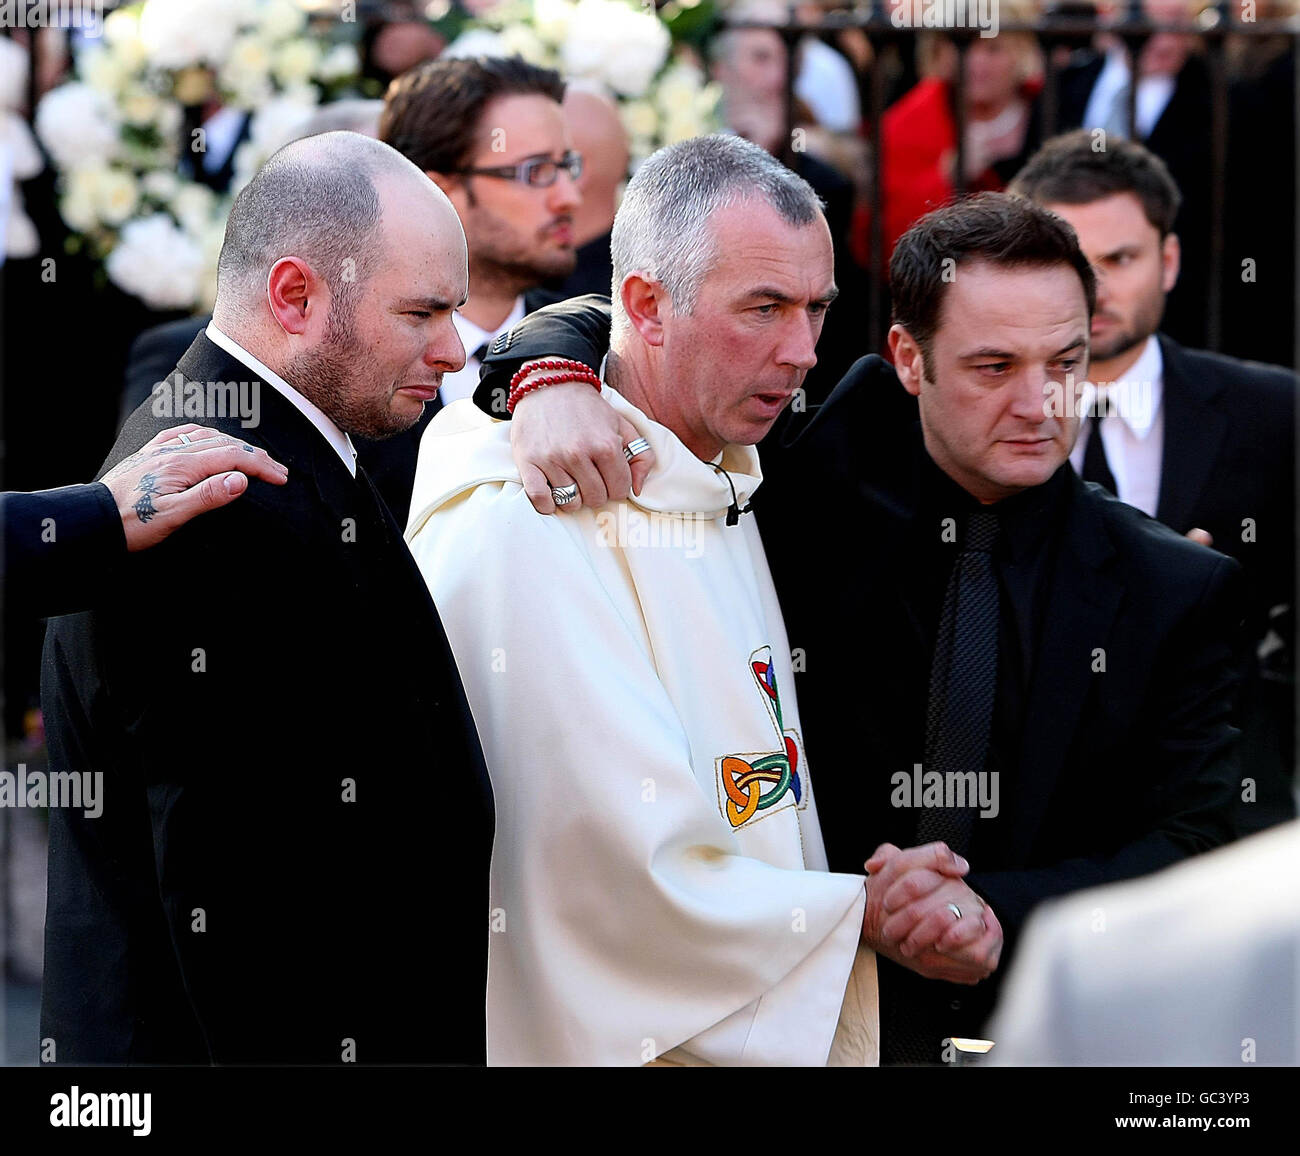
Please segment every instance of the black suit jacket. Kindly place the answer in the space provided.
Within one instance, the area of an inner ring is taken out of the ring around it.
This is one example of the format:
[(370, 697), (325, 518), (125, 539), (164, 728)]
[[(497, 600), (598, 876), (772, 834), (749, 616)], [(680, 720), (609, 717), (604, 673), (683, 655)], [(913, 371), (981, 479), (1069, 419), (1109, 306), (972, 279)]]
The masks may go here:
[(184, 318), (154, 326), (140, 333), (132, 343), (125, 372), (118, 425), (120, 431), (140, 405), (150, 398), (154, 386), (168, 377), (195, 339), (211, 320), (213, 316), (209, 313), (201, 316)]
[(1105, 55), (1089, 48), (1075, 51), (1067, 65), (1057, 73), (1055, 81), (1057, 88), (1057, 124), (1051, 128), (1056, 134), (1081, 127), (1091, 94), (1105, 63)]
[[(1222, 351), (1273, 364), (1296, 365), (1296, 48), (1286, 41), (1284, 49), (1258, 69), (1245, 69), (1230, 94), (1226, 175), (1228, 201), (1222, 218), (1225, 232)], [(1252, 271), (1249, 280), (1243, 274), (1246, 267)]]
[[(259, 425), (214, 419), (210, 423), (263, 448), (290, 470), (283, 488), (253, 480), (240, 501), (184, 526), (158, 547), (130, 557), (115, 597), (104, 610), (56, 620), (47, 637), (41, 688), (53, 769), (103, 775), (103, 814), (51, 810), (42, 1036), (55, 1039), (58, 1063), (367, 1063), (484, 1061), (488, 878), (492, 825), (491, 796), (472, 719), (437, 613), (397, 528), (361, 469), (355, 480), (321, 434), (273, 388), (261, 386)], [(187, 381), (247, 380), (252, 372), (201, 335), (179, 363)], [(115, 463), (171, 423), (144, 406), (128, 422), (105, 465)]]
[(1241, 561), (1247, 580), (1252, 635), (1258, 640), (1266, 631), (1268, 610), (1295, 600), (1295, 434), (1297, 379), (1292, 371), (1185, 348), (1163, 334), (1159, 338), (1163, 361), (1164, 437), (1157, 519), (1182, 534), (1196, 526), (1210, 532), (1216, 549)]
[(0, 567), (0, 604), (8, 612), (35, 617), (64, 613), (91, 605), (95, 594), (86, 582), (86, 573), (110, 574), (126, 560), (126, 540), (116, 502), (106, 485), (93, 484), (69, 486), (47, 491), (0, 494), (0, 522), (3, 526), (3, 563)]
[[(400, 527), (404, 529), (408, 518), (420, 442), (424, 431), (443, 405), (440, 395), (426, 404), (416, 425), (383, 441), (357, 436), (353, 438), (359, 462), (366, 470)], [(185, 351), (212, 318), (210, 314), (156, 326), (140, 334), (132, 345), (124, 385), (121, 423), (151, 396), (154, 385), (167, 376)], [(525, 313), (529, 313), (563, 298), (554, 291), (538, 288), (524, 294)], [(466, 350), (467, 357), (472, 356), (474, 350)]]
[[(1046, 898), (1147, 873), (1231, 839), (1239, 772), (1235, 751), (1234, 696), (1241, 663), (1239, 568), (1233, 561), (1188, 540), (1074, 476), (1066, 464), (1068, 490), (1059, 520), (1041, 630), (1031, 641), (1032, 669), (1019, 737), (1006, 752), (999, 813), (986, 839), (978, 821), (967, 882), (990, 902), (1007, 935), (1001, 964), (994, 977), (972, 989), (926, 980), (881, 959), (882, 1000), (903, 985), (918, 993), (936, 1043), (947, 1036), (980, 1034), (1029, 912)], [(764, 453), (765, 482), (754, 501), (791, 641), (807, 655), (797, 689), (831, 870), (857, 871), (880, 842), (910, 845), (917, 812), (892, 806), (893, 776), (924, 762), (924, 703), (931, 655), (920, 623), (902, 611), (908, 592), (932, 577), (920, 572), (924, 535), (939, 532), (916, 518), (921, 447), (919, 423), (880, 422), (882, 392), (902, 389), (888, 364), (875, 357), (860, 360), (805, 432), (781, 453)], [(826, 574), (852, 575), (843, 582), (818, 581)]]
[(1255, 831), (1294, 818), (1295, 737), (1295, 434), (1297, 379), (1292, 371), (1184, 348), (1162, 334), (1164, 436), (1157, 518), (1180, 533), (1197, 526), (1211, 532), (1215, 548), (1239, 560), (1246, 579), (1247, 638), (1257, 646), (1271, 633), (1273, 646), (1262, 663), (1251, 660), (1242, 694), (1242, 771), (1255, 781), (1240, 803), (1238, 821), (1244, 832)]
[[(1000, 802), (998, 837), (987, 839), (967, 881), (993, 905), (1008, 939), (997, 974), (973, 989), (921, 979), (881, 959), (882, 999), (898, 982), (919, 986), (937, 1036), (979, 1035), (1028, 914), (1042, 899), (1150, 872), (1234, 837), (1233, 803), (1239, 779), (1232, 716), (1242, 657), (1240, 568), (1234, 561), (1181, 536), (1069, 473), (1041, 633), (1031, 640), (1032, 674), (1017, 750), (1004, 752), (1011, 772)], [(789, 414), (761, 445), (765, 481), (753, 501), (792, 646), (804, 656), (796, 687), (831, 870), (858, 872), (880, 842), (910, 845), (917, 813), (892, 806), (893, 775), (924, 761), (924, 700), (931, 657), (921, 626), (902, 610), (906, 590), (929, 577), (918, 573), (919, 535), (938, 531), (916, 521), (921, 441), (915, 407), (889, 365), (875, 356), (860, 359), (816, 414)], [(505, 374), (520, 360), (545, 354), (587, 360), (603, 350), (599, 302), (591, 297), (532, 319), (488, 365)], [(498, 380), (489, 372), (475, 398), (486, 409)]]

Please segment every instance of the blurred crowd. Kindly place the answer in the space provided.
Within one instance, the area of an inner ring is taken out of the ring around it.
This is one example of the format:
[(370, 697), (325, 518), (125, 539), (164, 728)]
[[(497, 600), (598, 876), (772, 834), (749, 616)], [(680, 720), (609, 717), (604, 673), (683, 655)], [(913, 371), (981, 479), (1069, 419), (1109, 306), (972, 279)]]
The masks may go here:
[[(1275, 364), (1293, 365), (1295, 342), (1295, 54), (1287, 34), (1228, 37), (1223, 118), (1226, 163), (1220, 173), (1211, 164), (1216, 91), (1207, 39), (1195, 32), (1155, 32), (1143, 42), (1137, 61), (1136, 97), (1126, 48), (1105, 26), (1128, 13), (1123, 4), (1001, 0), (997, 36), (968, 35), (959, 40), (941, 30), (906, 27), (918, 6), (890, 3), (888, 35), (868, 37), (859, 26), (787, 36), (770, 27), (793, 15), (809, 26), (847, 7), (832, 0), (737, 0), (705, 8), (697, 34), (680, 47), (718, 83), (723, 127), (759, 144), (804, 177), (823, 199), (834, 242), (840, 299), (826, 326), (806, 388), (813, 403), (820, 401), (857, 357), (878, 351), (888, 313), (887, 263), (898, 237), (924, 213), (964, 192), (1004, 189), (1046, 138), (1070, 129), (1102, 130), (1141, 141), (1165, 163), (1182, 196), (1172, 230), (1181, 240), (1181, 269), (1166, 299), (1162, 333), (1192, 346), (1213, 344), (1207, 328), (1212, 233), (1222, 229), (1217, 347), (1227, 354)], [(48, 423), (48, 391), (28, 387), (49, 374), (49, 342), (4, 343), (5, 485), (24, 490), (52, 486), (92, 474), (119, 424), (175, 349), (132, 344), (162, 322), (178, 321), (180, 334), (198, 331), (179, 311), (163, 315), (104, 285), (103, 274), (72, 244), (57, 207), (57, 173), (48, 165), (29, 177), (16, 150), (10, 162), (21, 224), (10, 224), (11, 251), (4, 269), (4, 312), (8, 333), (48, 332), (53, 319), (75, 325), (104, 377), (124, 380), (121, 396), (77, 388), (78, 419), (53, 448), (32, 436)], [(539, 275), (530, 286), (529, 307), (574, 293), (609, 290), (608, 233), (629, 166), (628, 135), (608, 94), (574, 83), (563, 101), (570, 139), (583, 159), (572, 202), (557, 210), (572, 225), (577, 262), (565, 276)], [(399, 77), (442, 55), (469, 21), (494, 8), (491, 0), (392, 1), (358, 6), (361, 82), (355, 98), (327, 106), (301, 132), (344, 127), (376, 135), (384, 95)], [(67, 78), (80, 44), (76, 31), (6, 29), (4, 100), (12, 115), (30, 116), (32, 101)], [(250, 118), (211, 99), (201, 115), (211, 143), (192, 177), (219, 191), (231, 184), (237, 146), (248, 136)], [(5, 721), (10, 735), (30, 729), (35, 688), (11, 662)], [(1098, 32), (1044, 36), (1006, 26), (1052, 16), (1095, 18)], [(1203, 6), (1192, 0), (1143, 0), (1151, 22), (1193, 26)], [(1265, 0), (1252, 13), (1260, 22), (1294, 18), (1296, 0)], [(50, 253), (59, 256), (58, 279), (37, 295), (27, 291)], [(12, 623), (11, 652), (36, 647), (29, 627)], [(41, 243), (30, 256), (14, 250), (29, 226)], [(1223, 177), (1224, 211), (1212, 213), (1214, 177)], [(506, 315), (481, 322), (476, 332), (490, 337)], [(878, 301), (875, 333), (866, 322), (873, 290)], [(472, 356), (465, 381), (478, 372)]]
[[(831, 0), (705, 2), (698, 33), (677, 45), (719, 86), (721, 127), (758, 145), (805, 179), (826, 205), (839, 291), (805, 384), (809, 405), (822, 403), (857, 358), (878, 352), (889, 310), (888, 262), (900, 238), (925, 214), (969, 192), (1012, 190), (1062, 212), (1094, 265), (1124, 261), (1123, 246), (1093, 240), (1087, 211), (1117, 190), (1072, 196), (1059, 174), (1080, 161), (1043, 145), (1072, 130), (1142, 143), (1131, 200), (1144, 211), (1135, 227), (1159, 246), (1164, 278), (1146, 297), (1123, 300), (1102, 281), (1092, 357), (1114, 371), (1112, 386), (1155, 366), (1167, 396), (1200, 388), (1210, 370), (1157, 338), (1282, 367), (1295, 364), (1295, 41), (1285, 33), (1228, 37), (1221, 63), (1205, 35), (1205, 5), (1188, 0), (1142, 0), (1144, 16), (1165, 29), (1145, 36), (1135, 58), (1110, 26), (1129, 12), (1125, 4), (999, 0), (996, 36), (909, 27), (922, 5), (900, 0), (887, 4), (888, 32), (821, 22), (846, 7)], [(360, 81), (352, 97), (323, 106), (295, 135), (346, 129), (390, 143), (440, 186), (457, 211), (468, 245), (470, 294), (454, 321), (467, 358), (417, 425), (380, 445), (358, 437), (358, 458), (400, 526), (405, 524), (420, 437), (440, 406), (472, 395), (487, 351), (529, 312), (574, 295), (611, 291), (610, 231), (635, 152), (616, 95), (516, 60), (460, 61), (452, 45), (468, 23), (492, 9), (492, 0), (359, 4)], [(212, 316), (153, 310), (109, 286), (60, 218), (55, 167), (32, 168), (12, 145), (6, 152), (10, 252), (2, 267), (4, 488), (34, 490), (90, 478), (122, 425), (207, 326)], [(1247, 701), (1246, 748), (1280, 788), (1294, 761), (1294, 688), (1291, 664), (1293, 542), (1250, 575), (1259, 588), (1253, 627), (1259, 662)], [(1174, 418), (1165, 417), (1165, 465), (1140, 430), (1103, 429), (1098, 417), (1075, 454), (1078, 472), (1179, 531), (1205, 534), (1209, 506), (1177, 510), (1158, 484), (1187, 463)], [(11, 30), (1, 45), (9, 116), (30, 117), (33, 101), (68, 77), (79, 47), (76, 34)], [(37, 668), (43, 625), (5, 608), (4, 732), (41, 743)], [(218, 192), (230, 186), (251, 118), (213, 98), (195, 112), (212, 145), (185, 173)], [(1227, 529), (1268, 500), (1243, 480), (1213, 527), (1215, 548), (1234, 553)], [(1024, 27), (1052, 14), (1095, 20), (1095, 31), (1047, 36)], [(1265, 474), (1241, 435), (1217, 478)], [(1298, 0), (1261, 0), (1253, 14), (1260, 22), (1293, 20)], [(484, 134), (500, 119), (512, 135), (509, 158), (495, 159)], [(57, 356), (65, 330), (94, 370)], [(1264, 827), (1295, 813), (1281, 789)], [(790, 14), (817, 31), (777, 31)], [(1208, 464), (1221, 446), (1208, 440), (1194, 445)], [(42, 262), (57, 254), (58, 278), (41, 278)], [(1293, 468), (1289, 452), (1277, 453), (1277, 476)], [(539, 97), (552, 106), (545, 116), (530, 119)], [(1105, 326), (1131, 324), (1132, 334), (1107, 334)], [(1268, 386), (1293, 398), (1292, 381)]]
[[(882, 340), (888, 260), (898, 237), (923, 213), (964, 192), (1003, 189), (1045, 138), (1073, 128), (1101, 129), (1140, 140), (1166, 163), (1183, 196), (1174, 229), (1184, 241), (1182, 272), (1168, 300), (1163, 331), (1188, 344), (1206, 344), (1211, 233), (1223, 228), (1218, 346), (1224, 353), (1290, 365), (1295, 349), (1294, 236), (1295, 150), (1294, 51), (1286, 34), (1229, 37), (1226, 52), (1224, 211), (1212, 220), (1211, 145), (1216, 97), (1207, 40), (1196, 32), (1157, 32), (1144, 41), (1137, 63), (1136, 125), (1127, 124), (1132, 84), (1126, 48), (1114, 33), (1041, 35), (1013, 30), (964, 38), (964, 82), (958, 85), (959, 42), (939, 29), (905, 27), (922, 7), (890, 0), (885, 37), (854, 27), (787, 38), (770, 27), (727, 27), (728, 22), (782, 24), (790, 13), (809, 26), (852, 7), (829, 0), (808, 0), (790, 7), (780, 0), (704, 1), (699, 34), (683, 47), (721, 87), (724, 127), (760, 144), (804, 176), (824, 199), (835, 242), (842, 298), (807, 386), (814, 397), (831, 385), (863, 350), (861, 320), (873, 279), (885, 295), (872, 341)], [(497, 0), (392, 0), (359, 5), (360, 96), (381, 99), (392, 79), (447, 50), (468, 22), (498, 6)], [(30, 114), (30, 102), (68, 77), (78, 48), (77, 32), (10, 30), (4, 53), (8, 107)], [(584, 197), (600, 202), (581, 209), (589, 239), (607, 230), (626, 168), (627, 146), (616, 129), (585, 149)], [(248, 137), (249, 119), (211, 99), (202, 114), (211, 144), (195, 178), (220, 192), (230, 185), (236, 148)], [(1094, 19), (1100, 29), (1128, 15), (1124, 3), (1003, 0), (996, 6), (997, 28), (1053, 16)], [(46, 253), (62, 250), (53, 171), (47, 168), (17, 186)], [(112, 311), (101, 344), (109, 364), (123, 364), (131, 338), (154, 318), (127, 303), (94, 301), (95, 312)], [(75, 434), (67, 451), (74, 472), (98, 461), (117, 399), (89, 399), (85, 441)], [(1143, 13), (1154, 23), (1194, 26), (1205, 4), (1192, 0), (1143, 0)], [(13, 482), (37, 485), (59, 480), (64, 464), (25, 462), (19, 450)], [(1295, 16), (1296, 0), (1263, 0), (1239, 28)], [(30, 83), (8, 59), (27, 50), (27, 36), (37, 36)], [(589, 252), (582, 265), (596, 275), (605, 272), (606, 260)], [(873, 254), (873, 206), (880, 211), (880, 252)], [(872, 124), (873, 86), (878, 89), (880, 124)], [(24, 365), (10, 361), (8, 370), (21, 380)], [(791, 105), (786, 98), (788, 71), (794, 72)], [(20, 430), (27, 414), (13, 414)]]
[[(905, 28), (912, 8), (891, 3), (889, 32), (878, 51), (859, 27), (787, 37), (769, 27), (730, 27), (727, 22), (782, 23), (789, 12), (782, 0), (739, 0), (713, 8), (698, 23), (704, 31), (684, 47), (721, 87), (722, 126), (761, 145), (809, 181), (824, 201), (835, 245), (840, 301), (830, 314), (806, 388), (814, 404), (881, 336), (865, 324), (874, 271), (881, 318), (888, 318), (887, 261), (899, 236), (920, 216), (961, 192), (1004, 189), (1045, 138), (1079, 127), (1134, 137), (1164, 161), (1183, 196), (1172, 231), (1182, 239), (1181, 272), (1167, 298), (1162, 332), (1189, 345), (1206, 346), (1211, 232), (1223, 227), (1219, 347), (1223, 352), (1263, 362), (1292, 365), (1295, 337), (1295, 57), (1287, 35), (1229, 38), (1227, 48), (1225, 210), (1212, 220), (1211, 136), (1214, 89), (1206, 40), (1195, 33), (1158, 32), (1146, 39), (1137, 62), (1136, 126), (1127, 124), (1132, 78), (1122, 42), (1106, 31), (1058, 38), (1048, 51), (1034, 32), (1010, 30), (967, 38), (961, 86), (957, 42), (939, 30)], [(69, 230), (59, 217), (53, 165), (26, 179), (15, 169), (17, 198), (42, 242), (34, 256), (11, 257), (4, 267), (4, 312), (8, 334), (48, 332), (53, 318), (71, 323), (96, 355), (100, 375), (125, 381), (121, 396), (77, 388), (78, 419), (53, 448), (32, 436), (48, 424), (49, 394), (27, 386), (49, 374), (49, 343), (4, 342), (6, 486), (33, 490), (87, 477), (97, 468), (116, 428), (176, 351), (165, 343), (150, 360), (148, 339), (128, 358), (136, 338), (182, 313), (160, 314), (103, 284), (103, 274), (65, 242)], [(564, 105), (571, 141), (583, 160), (574, 201), (558, 210), (572, 222), (578, 258), (569, 275), (538, 277), (528, 304), (609, 287), (608, 233), (628, 169), (628, 137), (607, 94), (572, 84)], [(382, 97), (396, 78), (442, 55), (468, 21), (494, 7), (490, 0), (360, 4), (361, 97), (325, 107), (302, 131), (348, 128), (376, 134)], [(4, 48), (8, 108), (29, 116), (31, 101), (67, 78), (79, 45), (76, 31), (9, 29)], [(210, 146), (193, 176), (218, 191), (228, 186), (249, 119), (212, 100), (202, 111)], [(997, 7), (999, 27), (1048, 15), (1093, 16), (1101, 26), (1124, 15), (1124, 5), (1073, 3), (1057, 9), (1028, 0), (1003, 0)], [(10, 662), (6, 722), (10, 735), (30, 730), (35, 687), (24, 661)], [(1144, 12), (1154, 22), (1191, 24), (1202, 6), (1191, 0), (1144, 0)], [(804, 0), (792, 12), (808, 25), (844, 7), (833, 0)], [(49, 253), (59, 256), (59, 279), (37, 295), (26, 291)], [(10, 652), (34, 654), (38, 636), (22, 623), (11, 623)], [(1295, 0), (1267, 0), (1255, 10), (1260, 21), (1294, 16)], [(872, 260), (873, 211), (879, 205), (882, 249)], [(24, 53), (36, 64), (31, 80), (13, 64)], [(879, 88), (879, 123), (873, 135), (873, 85)], [(963, 149), (957, 149), (957, 123), (964, 123)], [(787, 72), (793, 70), (793, 90), (787, 106)], [(478, 372), (472, 357), (465, 380)]]

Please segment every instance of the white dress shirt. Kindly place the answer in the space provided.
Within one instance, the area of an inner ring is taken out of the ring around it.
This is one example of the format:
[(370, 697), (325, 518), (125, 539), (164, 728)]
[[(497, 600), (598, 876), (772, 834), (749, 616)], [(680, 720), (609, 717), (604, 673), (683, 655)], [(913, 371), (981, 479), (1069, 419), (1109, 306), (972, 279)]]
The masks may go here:
[(807, 36), (801, 41), (802, 63), (795, 84), (795, 94), (806, 103), (822, 127), (834, 133), (852, 133), (857, 131), (861, 117), (856, 77), (851, 64), (836, 50), (815, 37)]
[(238, 147), (247, 114), (243, 109), (224, 105), (202, 123), (206, 140), (201, 162), (204, 172), (217, 173)]
[(1081, 392), (1084, 407), (1079, 438), (1070, 456), (1073, 467), (1081, 477), (1088, 439), (1091, 435), (1089, 420), (1096, 398), (1101, 395), (1099, 406), (1104, 405), (1100, 431), (1108, 465), (1115, 479), (1119, 499), (1155, 518), (1159, 498), (1163, 445), (1162, 381), (1163, 363), (1158, 339), (1152, 334), (1139, 358), (1121, 380), (1099, 385), (1085, 383)]
[(464, 368), (454, 373), (444, 374), (439, 393), (440, 400), (444, 406), (463, 398), (472, 396), (479, 382), (480, 361), (473, 356), (474, 352), (484, 344), (489, 344), (499, 334), (509, 329), (525, 316), (524, 296), (520, 295), (516, 300), (508, 316), (496, 330), (490, 332), (482, 329), (458, 311), (453, 314), (453, 323), (464, 347), (467, 359)]
[(279, 392), (307, 418), (337, 453), (352, 476), (356, 477), (356, 451), (348, 435), (335, 424), (325, 413), (216, 326), (215, 322), (209, 322), (206, 328), (207, 337), (232, 356), (257, 372), (264, 381)]
[[(1117, 47), (1107, 53), (1103, 67), (1095, 82), (1086, 106), (1082, 126), (1086, 129), (1106, 128), (1116, 101), (1129, 81), (1130, 72), (1125, 51)], [(1149, 136), (1172, 97), (1176, 81), (1175, 77), (1164, 75), (1142, 76), (1138, 82), (1136, 108), (1137, 134), (1128, 133), (1131, 138), (1142, 140)]]

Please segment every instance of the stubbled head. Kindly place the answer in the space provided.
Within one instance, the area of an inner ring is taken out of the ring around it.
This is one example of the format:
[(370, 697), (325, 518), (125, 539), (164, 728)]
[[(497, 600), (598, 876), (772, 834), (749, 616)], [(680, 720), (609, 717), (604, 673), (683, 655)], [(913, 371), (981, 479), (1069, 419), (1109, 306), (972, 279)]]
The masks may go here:
[(353, 132), (330, 132), (297, 140), (274, 154), (237, 196), (228, 221), (218, 269), (215, 323), (321, 408), (344, 430), (376, 438), (411, 426), (447, 371), (463, 365), (463, 353), (450, 316), (466, 295), (468, 274), (463, 230), (447, 198), (398, 152), (377, 141)]

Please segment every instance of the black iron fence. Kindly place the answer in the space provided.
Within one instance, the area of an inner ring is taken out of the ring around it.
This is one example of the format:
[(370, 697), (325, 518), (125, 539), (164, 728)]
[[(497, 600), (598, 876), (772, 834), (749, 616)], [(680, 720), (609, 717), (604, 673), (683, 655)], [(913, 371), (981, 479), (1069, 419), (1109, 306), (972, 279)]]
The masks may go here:
[[(1204, 159), (1208, 190), (1208, 236), (1183, 239), (1206, 249), (1203, 347), (1218, 350), (1223, 344), (1226, 181), (1228, 172), (1229, 46), (1233, 41), (1284, 38), (1293, 57), (1300, 44), (1300, 18), (1256, 20), (1254, 0), (1221, 3), (1205, 8), (1193, 22), (1173, 23), (1149, 20), (1141, 0), (1130, 0), (1122, 14), (1103, 20), (1086, 2), (1066, 4), (1033, 20), (999, 20), (996, 34), (1027, 33), (1036, 38), (1042, 50), (1045, 71), (1039, 111), (1045, 139), (1059, 129), (1059, 66), (1056, 50), (1085, 48), (1098, 33), (1109, 33), (1123, 45), (1131, 77), (1143, 48), (1157, 32), (1196, 36), (1208, 67), (1211, 89)], [(950, 40), (957, 50), (952, 107), (956, 125), (955, 187), (958, 197), (966, 191), (966, 113), (967, 53), (982, 31), (969, 17), (977, 12), (976, 0), (951, 0), (934, 8), (966, 15), (964, 26), (913, 27), (896, 23), (890, 5), (878, 0), (851, 9), (829, 12), (817, 20), (798, 19), (792, 3), (786, 23), (740, 18), (724, 19), (728, 28), (766, 28), (778, 33), (786, 45), (786, 142), (792, 141), (796, 118), (794, 62), (799, 41), (809, 34), (828, 39), (846, 30), (860, 30), (878, 62), (891, 46), (912, 47), (919, 33), (935, 32)], [(886, 243), (883, 231), (881, 121), (886, 105), (885, 70), (873, 67), (865, 78), (865, 117), (871, 175), (867, 313), (871, 348), (881, 348), (887, 324), (884, 296)], [(1127, 124), (1137, 125), (1138, 85), (1129, 83)], [(1294, 203), (1283, 235), (1294, 238)], [(1294, 170), (1294, 138), (1282, 150)], [(988, 0), (978, 8), (997, 10), (998, 0)], [(1294, 86), (1291, 110), (1278, 109), (1294, 118)], [(1296, 300), (1293, 272), (1290, 297)]]

